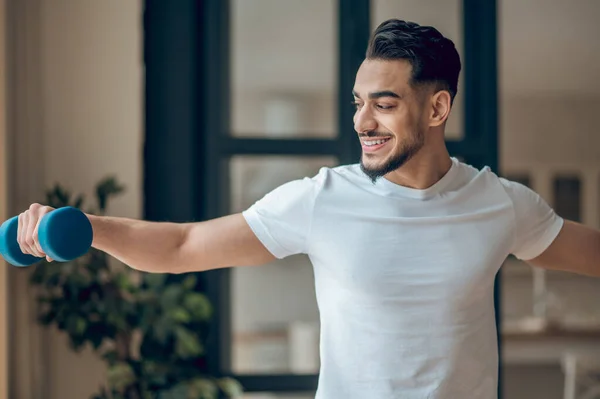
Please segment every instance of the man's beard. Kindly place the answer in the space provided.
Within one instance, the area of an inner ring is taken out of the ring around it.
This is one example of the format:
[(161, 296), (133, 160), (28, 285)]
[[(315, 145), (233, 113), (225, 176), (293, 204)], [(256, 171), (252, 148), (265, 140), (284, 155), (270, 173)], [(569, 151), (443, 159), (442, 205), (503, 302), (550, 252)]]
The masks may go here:
[(401, 147), (391, 154), (388, 157), (381, 165), (371, 166), (366, 166), (364, 162), (365, 154), (361, 155), (360, 165), (361, 169), (374, 184), (379, 178), (380, 178), (404, 165), (407, 162), (416, 154), (417, 154), (424, 144), (424, 134), (421, 129), (417, 129), (416, 133), (411, 137), (410, 142), (404, 143)]

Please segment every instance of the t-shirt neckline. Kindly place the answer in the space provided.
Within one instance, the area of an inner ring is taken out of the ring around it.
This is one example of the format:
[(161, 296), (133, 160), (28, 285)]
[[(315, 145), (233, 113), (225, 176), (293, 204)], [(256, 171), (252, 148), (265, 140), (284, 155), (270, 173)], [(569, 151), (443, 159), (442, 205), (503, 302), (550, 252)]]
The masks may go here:
[(394, 183), (383, 177), (378, 179), (375, 184), (382, 192), (385, 195), (401, 197), (408, 197), (418, 199), (426, 199), (436, 195), (449, 185), (448, 184), (453, 181), (458, 171), (458, 160), (452, 156), (451, 158), (452, 163), (450, 168), (442, 178), (428, 188), (422, 189), (411, 188)]

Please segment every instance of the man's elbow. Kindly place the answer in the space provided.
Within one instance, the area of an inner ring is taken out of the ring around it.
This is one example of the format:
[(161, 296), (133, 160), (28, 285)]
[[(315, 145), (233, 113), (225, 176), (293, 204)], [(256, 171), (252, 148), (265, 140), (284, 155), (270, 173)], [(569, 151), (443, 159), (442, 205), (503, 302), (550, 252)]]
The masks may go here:
[(205, 264), (208, 258), (205, 254), (207, 249), (205, 243), (201, 240), (197, 240), (197, 224), (183, 224), (181, 229), (173, 252), (169, 258), (168, 266), (164, 273), (175, 274), (180, 274), (205, 271), (209, 269)]

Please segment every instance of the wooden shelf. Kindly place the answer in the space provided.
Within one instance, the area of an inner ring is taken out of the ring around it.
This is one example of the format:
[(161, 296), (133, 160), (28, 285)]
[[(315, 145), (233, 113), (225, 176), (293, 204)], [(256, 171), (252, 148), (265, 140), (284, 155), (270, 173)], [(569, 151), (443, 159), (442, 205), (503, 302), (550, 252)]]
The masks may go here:
[[(533, 279), (533, 271), (531, 266), (526, 263), (509, 257), (502, 267), (502, 278), (505, 279), (517, 278), (522, 279)], [(552, 270), (546, 270), (546, 279), (552, 281), (562, 281), (576, 279), (589, 279), (589, 277), (567, 272)]]
[(586, 339), (596, 339), (600, 344), (600, 324), (592, 323), (588, 325), (570, 326), (556, 322), (547, 321), (543, 319), (534, 318), (525, 319), (520, 322), (506, 322), (503, 326), (502, 337), (506, 340), (519, 340), (526, 341), (546, 339)]
[(570, 339), (598, 340), (600, 343), (600, 328), (586, 329), (554, 329), (550, 328), (544, 330), (532, 332), (522, 331), (523, 332), (514, 331), (502, 332), (502, 338), (506, 340), (511, 340), (528, 341), (544, 339), (561, 339), (565, 338)]

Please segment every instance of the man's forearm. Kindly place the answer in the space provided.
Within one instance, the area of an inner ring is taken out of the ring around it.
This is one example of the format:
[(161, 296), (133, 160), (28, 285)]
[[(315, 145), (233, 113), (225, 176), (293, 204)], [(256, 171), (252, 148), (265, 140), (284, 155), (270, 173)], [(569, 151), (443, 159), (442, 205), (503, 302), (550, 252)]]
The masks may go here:
[(165, 273), (174, 272), (177, 267), (178, 253), (185, 239), (185, 230), (181, 224), (162, 222), (152, 222), (123, 218), (87, 215), (93, 227), (94, 237), (92, 247), (107, 253), (129, 266), (140, 271), (159, 273)]

